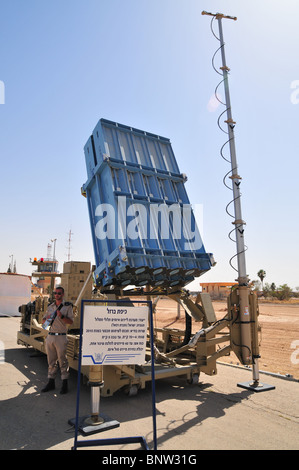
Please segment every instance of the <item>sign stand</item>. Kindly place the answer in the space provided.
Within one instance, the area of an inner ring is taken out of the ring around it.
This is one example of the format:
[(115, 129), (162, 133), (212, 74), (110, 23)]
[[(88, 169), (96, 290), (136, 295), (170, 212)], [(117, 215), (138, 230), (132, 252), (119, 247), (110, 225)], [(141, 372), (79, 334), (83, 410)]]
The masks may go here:
[[(150, 450), (144, 436), (138, 436), (106, 439), (78, 440), (78, 434), (79, 430), (86, 435), (118, 427), (119, 425), (118, 421), (112, 419), (102, 414), (97, 423), (91, 425), (91, 418), (86, 421), (87, 416), (79, 418), (80, 390), (81, 371), (82, 359), (83, 331), (84, 307), (86, 303), (100, 304), (101, 303), (107, 306), (111, 303), (117, 308), (128, 300), (82, 300), (81, 305), (80, 333), (79, 352), (78, 376), (77, 387), (76, 416), (68, 422), (75, 426), (75, 433), (73, 450), (77, 450), (78, 447), (86, 447), (106, 445), (114, 445), (134, 443), (140, 443), (143, 450)], [(140, 304), (147, 305), (149, 314), (150, 324), (150, 337), (151, 359), (151, 372), (152, 394), (152, 406), (153, 428), (153, 432), (154, 450), (157, 450), (156, 415), (155, 379), (154, 356), (154, 346), (153, 341), (154, 335), (153, 324), (152, 301), (131, 301), (132, 304)], [(103, 384), (97, 384), (98, 391)]]

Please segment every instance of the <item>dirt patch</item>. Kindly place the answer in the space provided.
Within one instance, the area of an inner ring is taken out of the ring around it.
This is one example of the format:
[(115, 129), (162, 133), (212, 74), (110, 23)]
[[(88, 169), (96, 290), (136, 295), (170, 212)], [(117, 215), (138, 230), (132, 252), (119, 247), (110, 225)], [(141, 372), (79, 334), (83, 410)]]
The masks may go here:
[[(260, 351), (261, 357), (259, 361), (259, 369), (261, 370), (283, 374), (291, 374), (294, 378), (299, 379), (299, 304), (287, 303), (264, 303), (259, 301), (259, 321), (262, 330), (260, 338), (261, 340)], [(180, 329), (185, 329), (185, 314), (182, 308), (180, 310), (180, 318), (178, 319), (178, 310), (176, 302), (165, 298), (159, 300), (155, 316), (155, 326), (160, 327), (168, 327)], [(217, 301), (212, 303), (218, 320), (226, 315), (226, 301)], [(221, 358), (221, 361), (236, 364), (240, 364), (234, 353), (229, 356)], [(192, 326), (192, 332), (195, 333), (202, 325), (193, 321)]]

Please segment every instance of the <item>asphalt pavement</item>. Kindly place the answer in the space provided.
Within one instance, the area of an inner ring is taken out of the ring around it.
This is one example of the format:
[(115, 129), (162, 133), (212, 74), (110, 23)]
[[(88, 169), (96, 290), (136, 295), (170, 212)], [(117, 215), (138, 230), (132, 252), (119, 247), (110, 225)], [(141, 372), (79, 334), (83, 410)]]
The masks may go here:
[[(183, 377), (156, 380), (156, 427), (153, 419), (151, 383), (131, 398), (120, 389), (112, 397), (100, 399), (100, 412), (119, 424), (118, 426), (89, 436), (78, 434), (78, 442), (97, 440), (97, 446), (93, 445), (87, 449), (107, 451), (131, 451), (141, 448), (139, 443), (124, 443), (125, 438), (142, 436), (151, 451), (155, 448), (155, 429), (157, 450), (172, 453), (176, 451), (187, 452), (205, 450), (299, 450), (299, 381), (284, 379), (278, 376), (260, 374), (260, 382), (275, 386), (275, 389), (258, 393), (238, 387), (239, 383), (251, 381), (251, 371), (245, 368), (229, 366), (219, 363), (216, 376), (200, 375), (199, 382), (190, 386)], [(69, 394), (59, 395), (60, 378), (55, 391), (40, 394), (40, 390), (47, 381), (47, 360), (45, 355), (36, 354), (34, 350), (17, 344), (17, 332), (21, 321), (18, 317), (0, 317), (0, 450), (70, 450), (74, 447), (75, 429), (69, 422), (76, 414), (77, 392), (77, 371), (71, 370)], [(81, 383), (79, 417), (90, 414), (90, 389), (88, 385)], [(104, 445), (100, 440), (120, 438), (121, 443)]]

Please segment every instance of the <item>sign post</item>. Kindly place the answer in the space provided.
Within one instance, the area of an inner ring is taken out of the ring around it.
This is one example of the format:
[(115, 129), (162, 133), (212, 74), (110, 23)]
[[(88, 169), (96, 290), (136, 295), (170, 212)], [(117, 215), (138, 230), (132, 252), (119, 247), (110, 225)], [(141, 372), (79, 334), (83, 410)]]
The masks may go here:
[(75, 425), (75, 436), (73, 450), (77, 450), (77, 447), (81, 447), (130, 443), (140, 443), (145, 450), (150, 450), (143, 436), (108, 439), (78, 441), (79, 419), (80, 386), (81, 366), (88, 366), (95, 372), (92, 387), (92, 397), (96, 397), (97, 404), (92, 402), (92, 416), (85, 420), (90, 428), (94, 423), (93, 433), (119, 426), (116, 420), (106, 423), (99, 417), (99, 402), (100, 396), (99, 391), (103, 383), (103, 365), (143, 364), (145, 359), (148, 324), (149, 318), (151, 356), (152, 402), (154, 450), (157, 450), (156, 421), (155, 386), (154, 351), (153, 339), (154, 335), (153, 330), (152, 301), (131, 301), (132, 305), (137, 303), (142, 305), (137, 307), (133, 306), (127, 306), (128, 301), (122, 300), (82, 300), (81, 307), (81, 318), (77, 391), (76, 418), (69, 421)]

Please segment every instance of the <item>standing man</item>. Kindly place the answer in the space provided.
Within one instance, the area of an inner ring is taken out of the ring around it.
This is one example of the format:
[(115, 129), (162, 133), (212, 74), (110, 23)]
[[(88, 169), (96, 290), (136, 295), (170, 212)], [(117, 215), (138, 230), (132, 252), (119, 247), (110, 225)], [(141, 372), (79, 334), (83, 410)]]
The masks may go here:
[(56, 301), (49, 305), (46, 315), (43, 318), (43, 323), (52, 316), (53, 318), (51, 322), (48, 335), (46, 339), (46, 349), (48, 361), (48, 383), (40, 392), (46, 392), (55, 389), (55, 380), (57, 373), (58, 366), (57, 361), (58, 361), (60, 368), (62, 383), (60, 394), (64, 394), (68, 392), (68, 388), (69, 366), (66, 353), (67, 341), (67, 326), (72, 324), (74, 317), (72, 305), (71, 303), (63, 301), (64, 291), (63, 287), (57, 287), (54, 293)]

